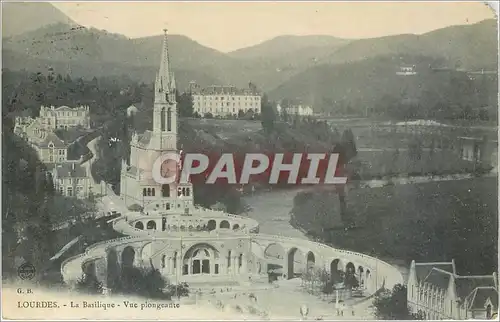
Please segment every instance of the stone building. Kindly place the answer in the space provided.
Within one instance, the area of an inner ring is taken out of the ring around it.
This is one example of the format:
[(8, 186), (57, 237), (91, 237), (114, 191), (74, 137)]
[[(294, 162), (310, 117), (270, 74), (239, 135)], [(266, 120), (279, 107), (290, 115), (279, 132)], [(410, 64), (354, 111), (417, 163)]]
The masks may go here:
[(88, 198), (91, 192), (90, 178), (85, 168), (76, 162), (65, 162), (67, 163), (58, 164), (53, 167), (52, 174), (55, 190), (64, 196), (71, 197), (75, 197), (81, 199)]
[(297, 105), (290, 105), (287, 107), (283, 107), (279, 104), (277, 104), (277, 111), (280, 115), (285, 108), (288, 115), (307, 116), (311, 116), (314, 114), (313, 110), (311, 106), (299, 104)]
[(196, 83), (191, 82), (189, 89), (193, 100), (193, 112), (198, 114), (203, 117), (205, 114), (209, 113), (215, 116), (226, 117), (232, 115), (237, 115), (240, 113), (246, 113), (252, 110), (254, 114), (261, 114), (261, 94), (250, 84), (248, 89), (239, 89), (233, 86), (212, 86), (205, 88), (200, 88)]
[(129, 160), (123, 160), (120, 185), (120, 196), (124, 201), (127, 207), (137, 204), (146, 210), (162, 210), (189, 209), (193, 204), (192, 184), (159, 184), (153, 178), (153, 165), (156, 159), (167, 153), (177, 153), (177, 118), (176, 85), (174, 75), (171, 71), (168, 50), (168, 38), (165, 32), (159, 71), (156, 76), (153, 115), (153, 129), (140, 134), (134, 133), (131, 142), (131, 150)]
[(492, 167), (496, 171), (498, 164), (498, 140), (489, 140), (485, 138), (473, 137), (458, 137), (459, 142), (458, 146), (460, 150), (460, 155), (461, 159), (472, 162), (476, 163), (476, 164), (488, 167), (488, 166)]
[(415, 313), (419, 312), (423, 314), (424, 318), (429, 320), (452, 319), (467, 319), (471, 318), (480, 319), (490, 319), (494, 313), (498, 311), (498, 282), (496, 272), (490, 275), (472, 276), (462, 276), (457, 274), (454, 260), (450, 262), (441, 262), (419, 263), (412, 261), (407, 285), (407, 299), (411, 312)]
[(47, 129), (55, 130), (56, 129), (67, 129), (71, 127), (81, 126), (82, 128), (89, 129), (90, 127), (90, 110), (89, 106), (79, 106), (75, 108), (71, 108), (67, 106), (61, 106), (57, 108), (53, 106), (48, 107), (42, 105), (40, 109), (40, 114), (39, 119), (41, 120), (41, 124)]
[(60, 139), (52, 132), (36, 126), (39, 121), (35, 121), (28, 127), (27, 132), (18, 133), (26, 140), (27, 140), (37, 153), (41, 162), (46, 163), (59, 163), (67, 161), (67, 149), (69, 145), (64, 142)]

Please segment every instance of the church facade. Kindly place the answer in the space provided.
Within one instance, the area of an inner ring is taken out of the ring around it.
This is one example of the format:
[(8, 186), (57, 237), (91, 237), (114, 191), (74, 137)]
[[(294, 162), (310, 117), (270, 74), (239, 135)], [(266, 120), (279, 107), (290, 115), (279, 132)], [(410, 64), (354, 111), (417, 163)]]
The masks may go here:
[(134, 133), (132, 137), (130, 157), (128, 161), (123, 160), (120, 185), (120, 196), (128, 207), (135, 205), (140, 207), (144, 210), (175, 212), (183, 211), (188, 215), (193, 206), (193, 190), (191, 184), (159, 184), (153, 178), (153, 164), (159, 157), (168, 153), (177, 153), (177, 117), (176, 86), (174, 74), (170, 71), (170, 63), (168, 49), (168, 40), (167, 31), (165, 31), (159, 71), (156, 76), (153, 112), (153, 128), (141, 134)]

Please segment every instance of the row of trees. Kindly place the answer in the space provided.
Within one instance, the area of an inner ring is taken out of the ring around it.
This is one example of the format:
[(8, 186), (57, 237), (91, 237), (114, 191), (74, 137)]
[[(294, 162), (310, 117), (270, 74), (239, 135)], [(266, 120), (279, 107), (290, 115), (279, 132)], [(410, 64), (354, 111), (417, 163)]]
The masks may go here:
[[(118, 294), (139, 296), (151, 299), (158, 299), (169, 300), (173, 297), (185, 297), (189, 295), (189, 287), (187, 283), (181, 283), (177, 285), (170, 284), (168, 280), (162, 276), (158, 269), (151, 267), (122, 267), (121, 278), (116, 279), (120, 281), (114, 285), (112, 292)], [(77, 281), (76, 290), (82, 293), (95, 295), (103, 293), (103, 285), (94, 274), (85, 274)]]
[(301, 275), (301, 285), (310, 293), (314, 294), (318, 292), (327, 297), (338, 291), (344, 292), (346, 290), (352, 297), (352, 291), (360, 287), (360, 283), (354, 272), (346, 272), (339, 270), (331, 273), (324, 269), (306, 269)]

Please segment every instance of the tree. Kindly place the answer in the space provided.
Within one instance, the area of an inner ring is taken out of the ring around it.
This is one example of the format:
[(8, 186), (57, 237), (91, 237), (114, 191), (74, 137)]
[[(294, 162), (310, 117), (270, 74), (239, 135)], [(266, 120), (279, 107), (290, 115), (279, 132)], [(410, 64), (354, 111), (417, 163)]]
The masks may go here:
[(400, 284), (394, 286), (393, 291), (385, 290), (381, 293), (377, 295), (374, 301), (374, 306), (376, 309), (376, 315), (377, 319), (384, 320), (408, 320), (412, 319), (416, 320), (422, 319), (420, 314), (412, 314), (409, 309), (407, 301), (407, 287)]
[(76, 290), (83, 293), (90, 294), (102, 294), (103, 290), (103, 283), (99, 282), (95, 275), (89, 274), (84, 274), (77, 282), (76, 286)]
[(183, 93), (179, 95), (177, 91), (176, 94), (176, 98), (178, 106), (179, 116), (182, 117), (192, 117), (193, 115), (193, 98), (191, 94), (189, 93)]
[(268, 99), (267, 95), (264, 94), (261, 101), (261, 121), (262, 127), (265, 132), (269, 134), (274, 131), (276, 116), (273, 105)]

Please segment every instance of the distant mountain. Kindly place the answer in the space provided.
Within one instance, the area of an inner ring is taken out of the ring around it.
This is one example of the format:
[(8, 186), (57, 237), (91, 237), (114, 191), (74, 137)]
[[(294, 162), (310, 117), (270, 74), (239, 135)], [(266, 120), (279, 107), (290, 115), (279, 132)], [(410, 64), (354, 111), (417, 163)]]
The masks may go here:
[[(327, 36), (288, 36), (278, 37), (264, 43), (227, 54), (204, 46), (189, 38), (181, 35), (169, 35), (169, 48), (173, 68), (178, 71), (177, 79), (181, 90), (185, 89), (189, 81), (196, 80), (200, 85), (229, 84), (244, 88), (251, 81), (263, 90), (290, 96), (297, 95), (295, 89), (290, 92), (284, 89), (295, 88), (294, 84), (305, 83), (300, 77), (315, 79), (314, 73), (324, 74), (323, 70), (330, 70), (332, 65), (344, 64), (382, 56), (398, 59), (398, 64), (408, 64), (398, 58), (405, 56), (423, 56), (442, 61), (443, 66), (468, 69), (497, 68), (497, 37), (495, 21), (491, 20), (468, 26), (453, 26), (421, 35), (403, 35), (361, 40), (345, 40)], [(61, 23), (56, 23), (3, 39), (3, 67), (14, 70), (35, 68), (39, 70), (50, 66), (58, 72), (65, 73), (69, 71), (76, 77), (106, 76), (127, 74), (138, 81), (151, 82), (158, 67), (162, 42), (162, 35), (133, 39), (106, 31)], [(324, 78), (328, 82), (319, 86), (336, 87), (341, 80), (332, 77)], [(365, 67), (374, 70), (374, 65)]]
[[(2, 51), (3, 67), (10, 70), (17, 71), (23, 70), (34, 73), (39, 72), (46, 74), (50, 72), (57, 74), (65, 75), (69, 74), (72, 78), (81, 77), (85, 79), (91, 79), (94, 77), (120, 77), (125, 76), (138, 82), (149, 84), (153, 82), (155, 75), (158, 70), (158, 66), (136, 66), (105, 61), (97, 61), (91, 62), (83, 60), (74, 60), (60, 61), (38, 58), (33, 58), (25, 54), (4, 49)], [(180, 69), (173, 67), (176, 77), (177, 87), (181, 90), (186, 88), (191, 80), (195, 79), (201, 86), (208, 86), (214, 84), (220, 84), (219, 80), (201, 70)]]
[[(355, 113), (364, 113), (366, 108), (371, 109), (379, 106), (386, 96), (408, 102), (417, 102), (424, 106), (434, 106), (438, 100), (443, 102), (443, 97), (452, 101), (459, 98), (456, 92), (449, 91), (456, 84), (466, 84), (470, 83), (466, 73), (452, 70), (438, 71), (431, 66), (441, 66), (447, 62), (443, 59), (424, 56), (403, 56), (395, 58), (391, 55), (374, 57), (359, 61), (333, 65), (327, 64), (308, 69), (292, 78), (269, 93), (270, 98), (276, 100), (283, 98), (295, 99), (314, 106), (316, 111), (341, 112), (349, 111)], [(396, 74), (400, 69), (400, 65), (415, 65), (416, 76), (401, 76)], [(495, 98), (497, 92), (493, 90), (488, 94), (484, 92), (483, 104), (488, 105), (490, 98)], [(483, 88), (498, 85), (495, 79), (485, 84), (479, 84)], [(460, 91), (459, 86), (455, 90)]]
[(334, 64), (360, 60), (381, 55), (421, 55), (446, 59), (449, 67), (468, 69), (479, 69), (483, 68), (497, 70), (497, 55), (498, 47), (497, 24), (494, 18), (470, 25), (453, 26), (437, 30), (421, 35), (400, 35), (352, 41), (339, 49), (321, 61), (321, 63)]
[(13, 35), (18, 35), (30, 31), (35, 30), (48, 25), (60, 23), (64, 23), (70, 25), (76, 25), (76, 23), (51, 4), (46, 2), (2, 2), (2, 37), (9, 37)]
[[(470, 26), (452, 26), (420, 35), (401, 35), (370, 39), (354, 40), (337, 49), (334, 53), (323, 59), (317, 65), (298, 73), (271, 91), (270, 95), (272, 99), (293, 98), (315, 105), (319, 110), (326, 106), (329, 110), (335, 101), (339, 104), (350, 104), (356, 106), (372, 106), (384, 95), (398, 94), (402, 91), (413, 92), (410, 96), (419, 99), (425, 87), (436, 94), (436, 89), (449, 84), (450, 78), (444, 74), (429, 73), (429, 63), (433, 67), (442, 67), (451, 69), (475, 71), (483, 69), (497, 71), (497, 40), (496, 21), (486, 20)], [(416, 77), (398, 77), (395, 72), (403, 65), (416, 65), (419, 73)], [(488, 81), (487, 88), (497, 84), (496, 76), (494, 80)], [(488, 96), (496, 96), (495, 91), (489, 90)], [(490, 102), (495, 99), (488, 98)]]
[[(55, 72), (66, 73), (70, 72), (76, 76), (87, 77), (117, 75), (127, 74), (133, 78), (143, 82), (152, 82), (159, 65), (162, 42), (162, 36), (158, 36), (136, 39), (131, 39), (119, 34), (114, 34), (92, 28), (78, 27), (71, 27), (65, 24), (55, 24), (40, 29), (4, 39), (3, 46), (3, 66), (12, 70), (29, 69), (34, 68), (38, 71), (52, 67)], [(206, 86), (221, 82), (216, 76), (217, 70), (226, 63), (224, 54), (200, 45), (185, 36), (169, 35), (170, 53), (174, 70), (178, 71), (177, 79), (179, 88), (184, 89), (191, 80), (195, 80), (202, 85)]]
[(349, 40), (341, 39), (331, 36), (316, 35), (306, 36), (299, 36), (287, 35), (285, 36), (279, 36), (256, 45), (236, 50), (229, 53), (229, 56), (239, 59), (258, 59), (262, 58), (267, 59), (281, 59), (293, 52), (302, 51), (306, 49), (312, 50), (324, 48), (336, 48), (349, 42)]

